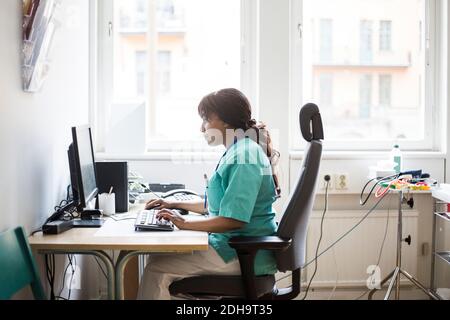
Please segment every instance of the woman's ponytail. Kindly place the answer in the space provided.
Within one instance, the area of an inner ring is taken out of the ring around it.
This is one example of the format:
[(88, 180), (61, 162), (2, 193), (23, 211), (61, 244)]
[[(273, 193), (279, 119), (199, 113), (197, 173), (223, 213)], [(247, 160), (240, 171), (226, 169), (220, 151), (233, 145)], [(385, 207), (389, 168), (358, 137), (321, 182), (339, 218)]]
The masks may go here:
[(247, 124), (248, 124), (248, 129), (253, 128), (256, 132), (256, 142), (262, 147), (266, 154), (269, 160), (272, 170), (272, 174), (276, 190), (277, 197), (281, 197), (281, 188), (279, 184), (278, 175), (278, 167), (280, 155), (278, 151), (273, 148), (273, 146), (269, 130), (268, 130), (266, 125), (262, 122), (258, 122), (254, 119), (250, 119)]

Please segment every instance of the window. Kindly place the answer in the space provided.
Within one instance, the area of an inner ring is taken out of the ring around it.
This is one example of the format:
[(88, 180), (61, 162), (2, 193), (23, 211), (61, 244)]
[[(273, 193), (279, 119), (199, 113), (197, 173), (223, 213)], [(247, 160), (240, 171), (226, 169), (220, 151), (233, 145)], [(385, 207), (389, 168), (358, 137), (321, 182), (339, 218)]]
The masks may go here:
[(360, 60), (361, 64), (370, 64), (372, 61), (372, 21), (362, 20), (360, 23)]
[(137, 96), (141, 97), (145, 95), (146, 77), (145, 78), (147, 67), (147, 55), (146, 51), (136, 51), (136, 57), (135, 61), (136, 61), (135, 65), (136, 71), (136, 96)]
[(332, 62), (332, 20), (330, 19), (321, 19), (320, 22), (320, 61), (324, 63), (328, 62)]
[(171, 86), (171, 69), (172, 65), (171, 58), (171, 52), (162, 50), (158, 52), (157, 67), (158, 88), (158, 92), (162, 95), (170, 94)]
[(330, 107), (332, 104), (332, 96), (333, 94), (332, 89), (333, 83), (332, 74), (327, 74), (325, 73), (320, 75), (320, 89), (319, 87), (320, 93), (320, 105), (324, 107)]
[[(325, 143), (327, 150), (390, 150), (393, 144), (398, 143), (403, 150), (437, 150), (440, 146), (438, 131), (432, 120), (440, 110), (435, 105), (435, 97), (443, 93), (436, 92), (436, 72), (440, 69), (436, 64), (445, 60), (436, 49), (436, 34), (443, 27), (436, 15), (439, 10), (437, 2), (433, 0), (401, 0), (390, 2), (388, 11), (376, 0), (366, 0), (362, 6), (360, 0), (291, 0), (293, 25), (291, 43), (291, 88), (300, 88), (291, 91), (292, 111), (296, 106), (311, 102), (318, 103), (326, 131)], [(293, 138), (290, 146), (295, 149), (301, 149), (303, 145)], [(291, 130), (299, 130), (292, 117)], [(394, 35), (392, 29), (398, 25)], [(290, 136), (298, 136), (295, 131)]]
[(380, 21), (379, 43), (379, 47), (380, 51), (390, 51), (391, 49), (391, 21)]
[(362, 119), (370, 118), (371, 109), (372, 105), (372, 76), (370, 75), (362, 75), (360, 78), (360, 88), (359, 93), (360, 91), (359, 104), (359, 118)]
[(130, 1), (128, 5), (122, 5), (118, 8), (117, 12), (119, 21), (119, 25), (122, 30), (139, 30), (147, 28), (147, 20), (146, 15), (148, 8), (148, 0), (133, 0), (135, 1)]
[(254, 90), (255, 77), (256, 21), (253, 17), (256, 6), (246, 1), (210, 0), (100, 0), (101, 21), (112, 21), (111, 36), (104, 34), (102, 40), (106, 45), (99, 47), (101, 58), (99, 62), (103, 78), (99, 105), (98, 120), (101, 133), (106, 136), (112, 118), (116, 123), (120, 117), (113, 114), (115, 109), (122, 114), (128, 114), (120, 110), (120, 105), (145, 105), (145, 126), (147, 150), (152, 149), (168, 150), (179, 149), (176, 144), (194, 143), (194, 148), (202, 148), (206, 146), (200, 130), (201, 120), (198, 115), (197, 106), (204, 95), (222, 88), (233, 87), (241, 89), (252, 102), (255, 96)]
[(380, 75), (379, 78), (379, 105), (383, 107), (390, 107), (391, 105), (392, 78), (391, 75)]

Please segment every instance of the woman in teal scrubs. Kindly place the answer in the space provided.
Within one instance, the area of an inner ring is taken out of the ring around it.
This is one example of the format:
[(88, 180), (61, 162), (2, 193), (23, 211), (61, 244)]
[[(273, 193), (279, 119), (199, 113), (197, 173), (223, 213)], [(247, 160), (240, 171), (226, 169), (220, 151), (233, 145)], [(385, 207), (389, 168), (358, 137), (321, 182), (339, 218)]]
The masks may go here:
[[(235, 89), (224, 89), (205, 96), (199, 104), (198, 110), (203, 122), (200, 128), (210, 146), (223, 144), (226, 149), (208, 183), (207, 190), (207, 212), (203, 201), (175, 202), (162, 199), (155, 199), (148, 202), (146, 207), (159, 209), (158, 218), (169, 220), (179, 229), (188, 230), (205, 231), (209, 233), (209, 250), (196, 252), (192, 254), (180, 254), (152, 256), (145, 270), (139, 289), (138, 299), (170, 299), (168, 287), (173, 281), (190, 276), (209, 274), (234, 275), (240, 274), (240, 268), (236, 253), (228, 244), (229, 239), (236, 236), (267, 236), (274, 235), (276, 231), (275, 212), (272, 205), (280, 193), (277, 177), (273, 172), (273, 166), (278, 153), (272, 149), (268, 132), (263, 124), (258, 124), (252, 119), (250, 103), (243, 93)], [(270, 251), (258, 251), (255, 263), (255, 271), (257, 275), (276, 273), (276, 265), (274, 257)], [(171, 210), (178, 208), (199, 213), (208, 213), (210, 217), (200, 220), (188, 221)]]

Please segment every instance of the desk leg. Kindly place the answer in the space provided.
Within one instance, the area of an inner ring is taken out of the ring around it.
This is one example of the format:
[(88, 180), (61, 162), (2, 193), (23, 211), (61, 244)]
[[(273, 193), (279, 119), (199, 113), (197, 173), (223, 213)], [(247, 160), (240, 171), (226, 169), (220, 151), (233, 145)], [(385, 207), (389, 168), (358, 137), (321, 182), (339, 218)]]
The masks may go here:
[(81, 250), (50, 250), (46, 249), (37, 251), (41, 254), (71, 254), (92, 255), (98, 257), (103, 262), (106, 267), (107, 271), (108, 295), (108, 299), (113, 300), (115, 299), (115, 273), (114, 264), (111, 258), (104, 251), (86, 250), (87, 251)]
[[(396, 267), (397, 265), (396, 271), (398, 271), (393, 274), (396, 274), (396, 283), (395, 296), (395, 300), (399, 300), (400, 298), (400, 279), (401, 273), (399, 272), (401, 269), (401, 255), (403, 238), (402, 227), (402, 222), (403, 218), (402, 215), (403, 191), (399, 191), (398, 217), (397, 227), (398, 225), (397, 234), (397, 248)], [(390, 290), (389, 293), (390, 295)]]
[(115, 272), (114, 263), (109, 255), (102, 251), (96, 251), (96, 252), (92, 254), (98, 257), (102, 260), (105, 265), (107, 269), (107, 275), (108, 275), (107, 279), (108, 295), (108, 299), (110, 300), (114, 300), (115, 298)]
[(436, 240), (436, 231), (437, 219), (435, 212), (437, 212), (436, 207), (436, 200), (434, 200), (433, 211), (432, 236), (431, 257), (431, 266), (430, 287), (430, 292), (432, 292), (437, 295), (435, 284), (435, 277), (434, 272), (435, 274), (435, 253), (436, 247), (435, 242), (436, 244), (435, 238)]
[(117, 300), (124, 300), (124, 289), (123, 285), (124, 277), (124, 271), (127, 264), (131, 258), (144, 252), (132, 251), (121, 251), (117, 259), (116, 264), (115, 275), (116, 273), (115, 285), (116, 293), (115, 291), (115, 296)]
[(149, 252), (143, 251), (121, 251), (118, 258), (116, 262), (116, 270), (115, 268), (116, 281), (115, 285), (116, 289), (115, 295), (117, 300), (124, 300), (124, 287), (123, 283), (124, 279), (124, 274), (125, 268), (130, 259), (136, 256), (144, 254), (149, 254)]

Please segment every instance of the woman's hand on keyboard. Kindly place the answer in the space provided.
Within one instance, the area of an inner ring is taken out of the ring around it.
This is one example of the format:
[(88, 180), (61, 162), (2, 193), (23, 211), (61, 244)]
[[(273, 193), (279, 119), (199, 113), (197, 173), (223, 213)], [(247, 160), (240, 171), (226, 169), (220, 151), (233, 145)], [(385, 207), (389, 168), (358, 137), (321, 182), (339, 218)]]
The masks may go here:
[(170, 221), (179, 229), (184, 229), (184, 226), (186, 221), (180, 214), (173, 210), (165, 209), (161, 209), (163, 210), (158, 211), (156, 215), (157, 220), (158, 219), (164, 219)]
[(147, 202), (145, 206), (145, 209), (166, 209), (175, 208), (175, 203), (172, 201), (159, 198), (160, 199), (153, 199)]

